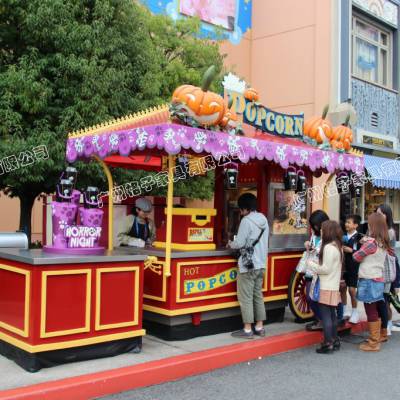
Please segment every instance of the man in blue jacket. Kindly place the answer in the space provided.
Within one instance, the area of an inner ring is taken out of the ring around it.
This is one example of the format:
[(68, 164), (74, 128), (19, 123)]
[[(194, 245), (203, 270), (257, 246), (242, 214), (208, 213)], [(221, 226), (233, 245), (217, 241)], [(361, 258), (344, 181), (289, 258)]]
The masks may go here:
[[(257, 199), (252, 193), (245, 193), (240, 196), (238, 200), (238, 205), (242, 218), (239, 227), (237, 236), (234, 241), (229, 241), (228, 246), (233, 249), (241, 249), (254, 245), (254, 252), (251, 258), (252, 263), (246, 265), (241, 255), (238, 261), (237, 295), (244, 325), (243, 329), (232, 333), (232, 337), (252, 339), (254, 335), (265, 336), (265, 330), (263, 325), (266, 315), (262, 291), (264, 276), (266, 269), (268, 250), (269, 227), (267, 219), (263, 214), (256, 211), (257, 205)], [(252, 326), (255, 323), (253, 334)]]

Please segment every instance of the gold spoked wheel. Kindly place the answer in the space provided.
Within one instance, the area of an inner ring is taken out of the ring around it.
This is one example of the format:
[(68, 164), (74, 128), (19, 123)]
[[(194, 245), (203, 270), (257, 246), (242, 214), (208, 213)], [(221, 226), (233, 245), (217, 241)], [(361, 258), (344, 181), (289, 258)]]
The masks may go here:
[(309, 306), (306, 299), (306, 283), (305, 279), (304, 274), (293, 270), (289, 284), (288, 291), (288, 300), (289, 306), (291, 311), (298, 321), (305, 321), (309, 319), (314, 315)]

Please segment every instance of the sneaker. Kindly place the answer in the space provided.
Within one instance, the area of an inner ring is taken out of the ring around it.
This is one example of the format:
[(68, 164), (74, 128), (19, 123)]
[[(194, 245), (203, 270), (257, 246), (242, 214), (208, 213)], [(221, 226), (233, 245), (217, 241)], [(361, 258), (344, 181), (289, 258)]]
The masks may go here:
[(231, 333), (231, 336), (237, 338), (248, 339), (252, 339), (254, 338), (253, 331), (247, 332), (243, 329), (240, 330), (238, 330)]
[(347, 319), (351, 318), (352, 315), (354, 311), (349, 307), (345, 307), (344, 316), (343, 314), (343, 319)]
[(353, 311), (349, 320), (349, 322), (353, 324), (357, 324), (358, 323), (360, 319), (359, 320), (359, 315), (357, 310), (353, 310)]
[(392, 332), (400, 332), (400, 325), (398, 324), (394, 324), (391, 329)]
[(264, 328), (263, 328), (260, 330), (254, 329), (254, 335), (262, 337), (266, 337), (265, 336), (266, 333)]
[(391, 333), (393, 326), (392, 322), (393, 321), (389, 320), (387, 326), (387, 335), (390, 336), (391, 336)]

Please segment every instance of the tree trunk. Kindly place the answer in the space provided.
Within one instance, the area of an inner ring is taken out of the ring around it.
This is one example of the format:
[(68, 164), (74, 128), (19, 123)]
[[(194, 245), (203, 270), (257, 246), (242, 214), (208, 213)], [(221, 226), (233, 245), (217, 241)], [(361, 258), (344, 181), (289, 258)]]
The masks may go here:
[(31, 245), (31, 228), (32, 214), (32, 210), (36, 196), (34, 195), (25, 193), (25, 194), (19, 197), (20, 201), (20, 220), (19, 229), (27, 234), (29, 246)]

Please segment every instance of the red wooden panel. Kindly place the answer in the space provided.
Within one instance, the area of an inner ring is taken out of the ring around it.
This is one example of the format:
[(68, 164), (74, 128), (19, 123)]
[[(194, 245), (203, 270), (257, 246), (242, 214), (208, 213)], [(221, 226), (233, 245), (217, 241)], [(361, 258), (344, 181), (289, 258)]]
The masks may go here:
[(87, 274), (74, 274), (72, 275), (52, 275), (47, 277), (47, 288), (46, 315), (46, 332), (60, 331), (81, 328), (85, 327), (86, 294)]
[(24, 329), (25, 289), (26, 278), (25, 275), (10, 271), (0, 269), (0, 321), (7, 324), (22, 330)]
[(135, 282), (136, 272), (132, 271), (120, 271), (116, 272), (101, 272), (101, 284), (100, 289), (101, 293), (100, 316), (100, 324), (103, 325), (127, 322), (132, 321), (134, 317), (135, 298), (137, 294), (135, 290)]
[(163, 281), (163, 274), (159, 275), (154, 272), (149, 268), (144, 271), (144, 294), (153, 296), (162, 297)]
[[(296, 267), (301, 256), (297, 256), (288, 258), (279, 258), (282, 257), (287, 257), (286, 255), (280, 256), (276, 256), (275, 259), (273, 254), (270, 259), (271, 270), (271, 287), (273, 282), (273, 287), (270, 288), (273, 290), (277, 287), (288, 286), (292, 272)], [(272, 270), (272, 261), (274, 263), (274, 267)], [(272, 275), (273, 271), (273, 277)]]

